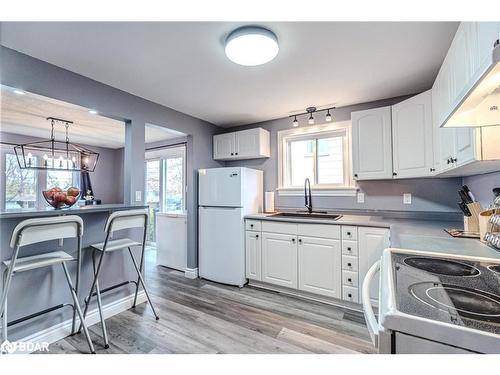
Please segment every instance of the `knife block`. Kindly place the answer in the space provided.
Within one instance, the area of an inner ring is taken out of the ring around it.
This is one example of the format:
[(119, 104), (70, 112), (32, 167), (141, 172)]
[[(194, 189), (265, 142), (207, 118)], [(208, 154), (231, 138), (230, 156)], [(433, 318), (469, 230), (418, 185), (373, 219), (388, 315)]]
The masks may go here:
[(475, 202), (467, 204), (467, 206), (471, 214), (471, 216), (464, 216), (464, 231), (471, 232), (478, 232), (480, 231), (479, 226), (479, 216), (481, 212), (483, 210), (479, 202)]

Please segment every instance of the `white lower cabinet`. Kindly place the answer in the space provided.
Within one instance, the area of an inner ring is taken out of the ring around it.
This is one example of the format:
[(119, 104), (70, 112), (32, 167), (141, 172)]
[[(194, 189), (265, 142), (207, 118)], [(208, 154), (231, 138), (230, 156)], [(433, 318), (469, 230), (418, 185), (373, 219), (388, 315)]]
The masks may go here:
[(246, 231), (245, 241), (246, 257), (246, 277), (250, 279), (259, 280), (259, 282), (262, 278), (261, 269), (262, 265), (261, 261), (262, 249), (262, 244), (260, 236), (260, 232), (250, 231)]
[[(246, 275), (248, 279), (296, 290), (355, 303), (361, 303), (361, 285), (368, 270), (381, 257), (383, 250), (389, 246), (389, 229), (328, 224), (308, 224), (249, 219), (246, 223), (245, 243), (246, 249)], [(374, 303), (378, 297), (378, 286), (374, 286), (370, 295)], [(308, 298), (308, 293), (302, 295)]]
[(298, 242), (298, 289), (309, 292), (336, 298), (341, 298), (341, 244), (340, 240), (336, 240), (310, 237), (299, 237)]
[[(359, 261), (358, 267), (359, 273), (359, 283), (361, 286), (368, 271), (375, 262), (379, 261), (385, 248), (389, 247), (389, 237), (390, 233), (389, 229), (384, 228), (360, 227), (358, 232), (359, 244), (358, 243)], [(371, 285), (370, 296), (372, 303), (377, 304), (378, 302), (378, 297), (379, 283), (377, 277)]]
[(262, 281), (281, 286), (292, 288), (297, 288), (297, 235), (262, 232)]

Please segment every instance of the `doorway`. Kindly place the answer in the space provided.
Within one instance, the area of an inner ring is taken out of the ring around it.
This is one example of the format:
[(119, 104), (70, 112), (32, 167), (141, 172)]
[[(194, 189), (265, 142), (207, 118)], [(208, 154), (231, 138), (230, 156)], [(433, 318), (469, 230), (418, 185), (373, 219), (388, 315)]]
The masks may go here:
[(156, 214), (159, 212), (165, 213), (184, 212), (186, 200), (186, 148), (185, 143), (180, 143), (174, 145), (150, 149), (146, 151), (145, 169), (146, 174), (145, 178), (146, 182), (145, 195), (146, 199), (146, 203), (149, 207), (150, 213), (148, 226), (147, 241), (151, 243), (156, 243)]

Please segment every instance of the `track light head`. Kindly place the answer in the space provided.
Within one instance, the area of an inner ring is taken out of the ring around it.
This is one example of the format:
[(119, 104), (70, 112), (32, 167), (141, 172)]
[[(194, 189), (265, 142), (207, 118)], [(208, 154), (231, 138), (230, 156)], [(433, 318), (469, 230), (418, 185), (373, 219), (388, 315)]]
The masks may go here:
[(327, 122), (331, 122), (332, 121), (332, 117), (329, 111), (328, 109), (325, 119)]
[(299, 125), (298, 121), (296, 116), (294, 116), (293, 125), (293, 127), (298, 127)]

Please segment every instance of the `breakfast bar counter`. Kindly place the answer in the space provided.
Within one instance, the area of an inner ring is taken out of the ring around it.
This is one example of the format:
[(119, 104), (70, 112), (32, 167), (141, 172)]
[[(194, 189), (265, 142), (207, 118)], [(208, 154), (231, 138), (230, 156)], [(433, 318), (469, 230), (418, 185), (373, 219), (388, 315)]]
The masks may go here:
[[(102, 204), (56, 210), (52, 208), (7, 210), (0, 212), (0, 262), (10, 259), (13, 251), (10, 247), (10, 241), (13, 230), (18, 223), (26, 219), (54, 216), (77, 215), (83, 219), (82, 258), (79, 298), (81, 303), (91, 287), (93, 273), (92, 266), (92, 252), (88, 246), (105, 240), (104, 225), (110, 213), (117, 211), (146, 208), (148, 206), (137, 206), (122, 204)], [(71, 298), (64, 275), (60, 267), (46, 267), (37, 270), (15, 274), (9, 292), (9, 322), (40, 310), (63, 303), (71, 303)], [(73, 309), (67, 307), (9, 327), (9, 340), (25, 339), (44, 331), (48, 334), (60, 335), (65, 329), (69, 330)], [(117, 251), (106, 255), (99, 280), (102, 289), (129, 280), (135, 280), (137, 275), (127, 252)], [(119, 312), (131, 306), (135, 287), (133, 283), (102, 294), (104, 310)], [(49, 241), (21, 248), (20, 257), (28, 256), (56, 250), (62, 250), (76, 257), (76, 239), (66, 239), (62, 241)], [(114, 232), (113, 239), (128, 237), (142, 243), (142, 229), (138, 230), (130, 230), (126, 233)], [(70, 261), (69, 268), (70, 273), (74, 278), (76, 264)], [(96, 307), (94, 299), (89, 311), (91, 318)], [(144, 300), (144, 296), (140, 295), (139, 303)], [(135, 249), (137, 257), (139, 256), (139, 249)], [(0, 276), (0, 285), (3, 289), (2, 280)], [(2, 264), (2, 271), (6, 268)]]

